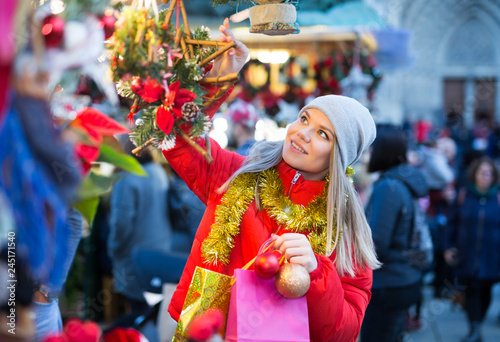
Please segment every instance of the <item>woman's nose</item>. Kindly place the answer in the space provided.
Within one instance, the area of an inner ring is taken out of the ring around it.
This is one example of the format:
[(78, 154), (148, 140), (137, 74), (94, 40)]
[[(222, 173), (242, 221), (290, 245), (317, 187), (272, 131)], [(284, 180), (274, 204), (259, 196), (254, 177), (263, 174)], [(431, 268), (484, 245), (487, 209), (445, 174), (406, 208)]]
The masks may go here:
[(309, 131), (305, 128), (298, 131), (297, 134), (300, 138), (307, 142), (309, 142), (310, 138), (310, 134)]

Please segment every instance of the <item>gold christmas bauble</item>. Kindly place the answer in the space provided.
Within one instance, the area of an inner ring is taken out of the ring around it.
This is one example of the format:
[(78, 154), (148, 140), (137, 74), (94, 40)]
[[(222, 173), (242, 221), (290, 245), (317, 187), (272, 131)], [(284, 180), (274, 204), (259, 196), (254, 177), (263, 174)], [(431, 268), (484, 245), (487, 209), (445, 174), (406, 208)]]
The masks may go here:
[(280, 268), (275, 278), (275, 284), (278, 292), (284, 297), (289, 299), (300, 298), (306, 294), (310, 286), (310, 277), (308, 272), (303, 266), (296, 264), (291, 263), (287, 263)]

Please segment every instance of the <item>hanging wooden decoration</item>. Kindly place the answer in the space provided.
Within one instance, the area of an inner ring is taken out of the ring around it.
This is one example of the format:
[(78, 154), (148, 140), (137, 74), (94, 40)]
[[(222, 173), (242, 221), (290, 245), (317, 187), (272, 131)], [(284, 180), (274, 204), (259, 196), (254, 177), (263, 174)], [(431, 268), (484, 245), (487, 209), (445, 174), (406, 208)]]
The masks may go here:
[[(205, 150), (195, 142), (196, 138), (207, 134), (210, 126), (210, 118), (204, 115), (203, 111), (226, 92), (238, 79), (237, 73), (219, 77), (204, 77), (212, 61), (231, 48), (235, 47), (235, 42), (229, 43), (209, 40), (208, 30), (202, 28), (190, 29), (183, 0), (171, 0), (168, 9), (158, 12), (155, 0), (136, 0), (131, 7), (125, 7), (117, 20), (114, 35), (107, 41), (107, 46), (111, 53), (111, 67), (119, 95), (133, 102), (128, 117), (132, 129), (131, 138), (138, 147), (133, 152), (138, 155), (146, 147), (152, 145), (166, 151), (174, 146), (176, 137), (184, 139), (204, 157), (207, 162), (212, 163), (208, 142)], [(201, 83), (213, 84), (216, 90), (213, 94), (208, 95)], [(185, 124), (190, 127), (189, 134), (180, 128)], [(141, 118), (136, 121), (136, 115), (140, 112)], [(182, 26), (178, 23), (182, 17)]]
[(268, 35), (284, 35), (301, 32), (297, 20), (297, 16), (296, 7), (300, 0), (214, 0), (210, 0), (214, 6), (227, 5), (239, 5), (245, 2), (253, 4), (254, 6), (235, 14), (231, 16), (231, 20), (235, 22), (239, 22), (249, 18), (251, 24), (250, 33), (260, 33)]

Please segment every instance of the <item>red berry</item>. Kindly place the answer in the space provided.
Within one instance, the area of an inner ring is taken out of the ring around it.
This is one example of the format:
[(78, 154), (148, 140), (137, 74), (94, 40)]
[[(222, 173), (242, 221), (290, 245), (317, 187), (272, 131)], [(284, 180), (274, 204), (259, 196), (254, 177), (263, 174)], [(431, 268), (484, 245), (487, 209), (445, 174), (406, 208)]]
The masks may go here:
[(143, 89), (144, 85), (144, 83), (140, 77), (135, 77), (132, 81), (130, 86), (133, 93), (134, 92), (136, 94), (141, 90)]
[(264, 278), (269, 278), (274, 276), (278, 271), (280, 266), (278, 258), (272, 253), (263, 253), (258, 255), (254, 263), (255, 272), (259, 277)]

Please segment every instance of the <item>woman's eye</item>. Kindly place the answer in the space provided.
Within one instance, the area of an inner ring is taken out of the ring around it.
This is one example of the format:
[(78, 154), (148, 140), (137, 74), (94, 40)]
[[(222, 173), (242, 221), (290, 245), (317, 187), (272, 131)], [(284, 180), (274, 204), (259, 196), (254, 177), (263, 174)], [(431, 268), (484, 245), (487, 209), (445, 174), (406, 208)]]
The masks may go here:
[(305, 115), (303, 116), (301, 116), (300, 121), (303, 123), (307, 123), (307, 119)]
[(317, 133), (320, 135), (320, 136), (326, 139), (329, 139), (327, 133), (321, 130)]

